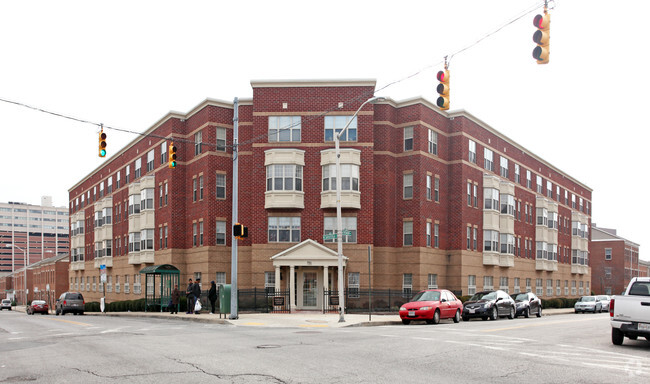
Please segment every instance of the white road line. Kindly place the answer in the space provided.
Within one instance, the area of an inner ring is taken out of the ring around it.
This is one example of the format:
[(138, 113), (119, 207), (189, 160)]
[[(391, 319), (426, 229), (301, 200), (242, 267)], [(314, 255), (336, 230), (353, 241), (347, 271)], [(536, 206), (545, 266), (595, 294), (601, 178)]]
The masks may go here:
[(20, 340), (25, 338), (23, 337), (17, 337), (13, 338), (8, 338), (8, 340)]

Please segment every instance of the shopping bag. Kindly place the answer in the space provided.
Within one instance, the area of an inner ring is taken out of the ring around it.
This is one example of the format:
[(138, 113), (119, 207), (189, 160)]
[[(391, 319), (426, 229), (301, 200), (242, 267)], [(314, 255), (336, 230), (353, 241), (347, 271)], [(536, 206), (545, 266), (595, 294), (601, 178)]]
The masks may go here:
[(195, 310), (195, 312), (199, 312), (202, 308), (202, 306), (199, 300), (197, 300), (195, 304), (194, 312)]

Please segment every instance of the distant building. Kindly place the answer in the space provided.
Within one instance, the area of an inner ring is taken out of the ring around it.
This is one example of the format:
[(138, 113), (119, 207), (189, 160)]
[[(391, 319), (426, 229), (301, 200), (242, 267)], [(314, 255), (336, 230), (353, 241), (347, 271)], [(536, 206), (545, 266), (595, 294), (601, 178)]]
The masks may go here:
[(593, 224), (592, 227), (592, 236), (590, 244), (591, 253), (590, 258), (592, 270), (592, 287), (595, 294), (605, 294), (609, 295), (620, 294), (627, 286), (632, 277), (647, 276), (648, 272), (648, 263), (639, 259), (639, 249), (640, 245), (617, 235), (616, 229), (601, 228)]
[(53, 207), (51, 197), (43, 196), (41, 205), (34, 205), (14, 202), (0, 203), (0, 274), (12, 273), (24, 267), (26, 261), (28, 265), (60, 254), (69, 252), (69, 226), (68, 209), (64, 207)]

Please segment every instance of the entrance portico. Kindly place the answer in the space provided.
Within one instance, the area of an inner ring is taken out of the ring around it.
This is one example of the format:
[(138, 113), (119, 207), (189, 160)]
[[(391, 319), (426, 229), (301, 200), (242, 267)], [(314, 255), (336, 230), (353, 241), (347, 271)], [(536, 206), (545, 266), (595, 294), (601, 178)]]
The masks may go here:
[[(322, 310), (324, 305), (323, 300), (324, 292), (336, 288), (334, 283), (338, 277), (338, 256), (336, 252), (310, 239), (308, 239), (271, 257), (275, 271), (275, 289), (279, 291), (290, 290), (290, 310)], [(347, 258), (343, 257), (344, 269), (347, 264)]]

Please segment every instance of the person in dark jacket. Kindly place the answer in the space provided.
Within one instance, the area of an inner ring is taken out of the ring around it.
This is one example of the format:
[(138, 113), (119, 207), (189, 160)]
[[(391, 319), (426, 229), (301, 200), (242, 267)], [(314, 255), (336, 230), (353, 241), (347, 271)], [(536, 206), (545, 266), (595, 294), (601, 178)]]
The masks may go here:
[[(193, 286), (193, 294), (195, 301), (199, 301), (201, 296), (201, 292), (200, 279), (197, 278)], [(199, 314), (201, 312), (199, 311), (194, 311), (195, 314)], [(193, 307), (192, 309), (194, 309), (194, 304)]]
[(210, 300), (211, 308), (211, 313), (214, 314), (215, 312), (215, 305), (217, 297), (217, 289), (215, 281), (211, 281), (211, 286), (208, 295), (208, 299)]
[(187, 306), (187, 310), (186, 314), (192, 314), (194, 309), (194, 292), (193, 287), (194, 285), (192, 280), (190, 277), (189, 281), (188, 286), (186, 290)]
[(178, 306), (180, 299), (180, 292), (178, 288), (178, 285), (175, 285), (171, 295), (171, 307), (169, 308), (170, 312), (170, 314), (178, 313)]

